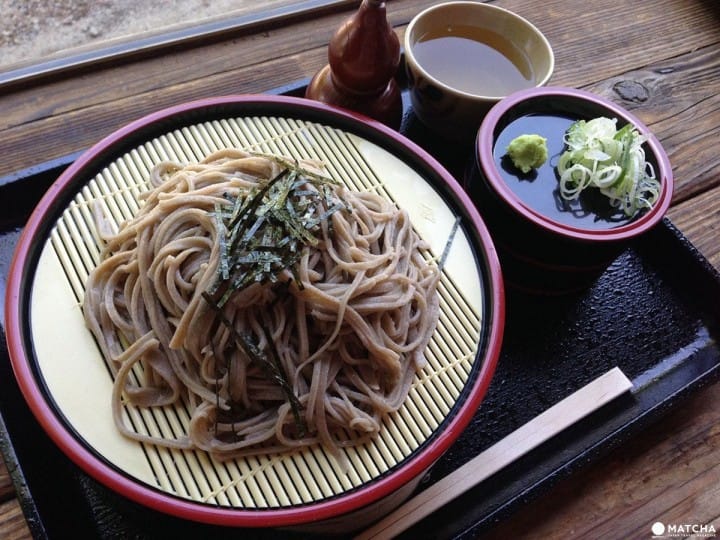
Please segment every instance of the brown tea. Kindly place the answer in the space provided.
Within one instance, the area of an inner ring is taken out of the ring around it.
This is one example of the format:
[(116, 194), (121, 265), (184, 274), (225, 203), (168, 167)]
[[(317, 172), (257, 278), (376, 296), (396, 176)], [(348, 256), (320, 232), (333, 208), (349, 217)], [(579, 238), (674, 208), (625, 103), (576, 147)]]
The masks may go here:
[(454, 89), (473, 94), (494, 97), (505, 96), (517, 90), (535, 86), (535, 76), (528, 58), (521, 50), (506, 38), (490, 30), (468, 25), (457, 25), (453, 24), (444, 29), (433, 30), (421, 36), (414, 46), (413, 51), (417, 62), (431, 75)]

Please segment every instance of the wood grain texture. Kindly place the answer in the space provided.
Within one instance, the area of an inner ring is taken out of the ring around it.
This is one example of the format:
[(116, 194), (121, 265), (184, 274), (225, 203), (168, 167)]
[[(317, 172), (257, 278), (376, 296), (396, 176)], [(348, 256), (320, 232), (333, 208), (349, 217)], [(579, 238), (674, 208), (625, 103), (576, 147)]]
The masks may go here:
[(14, 487), (5, 462), (3, 458), (2, 454), (0, 454), (0, 503), (12, 498), (13, 498), (14, 494)]
[(487, 540), (544, 538), (548, 539), (651, 538), (650, 526), (657, 521), (668, 523), (712, 524), (719, 529), (720, 499), (720, 411), (716, 398), (720, 383), (705, 388), (680, 405), (676, 410), (585, 472), (560, 483), (543, 498), (532, 503), (482, 538)]
[(720, 79), (720, 44), (716, 43), (679, 56), (653, 64), (641, 70), (632, 71), (591, 86), (587, 89), (605, 96), (632, 111), (648, 125), (661, 142), (669, 156), (676, 182), (674, 202), (684, 201), (715, 186), (719, 181), (720, 153), (703, 141), (720, 138), (720, 126), (717, 122), (720, 112), (720, 97), (717, 93), (717, 84)]
[(4, 540), (29, 540), (33, 538), (26, 522), (19, 504), (16, 499), (12, 499), (6, 502), (0, 503), (0, 537)]
[[(677, 184), (669, 217), (716, 269), (720, 269), (720, 103), (720, 6), (716, 0), (646, 0), (626, 4), (619, 10), (617, 0), (498, 0), (491, 3), (513, 10), (536, 24), (554, 46), (557, 67), (549, 84), (577, 87), (596, 92), (624, 106), (650, 126), (669, 154)], [(221, 41), (83, 72), (74, 76), (0, 92), (0, 176), (85, 149), (123, 125), (158, 109), (195, 99), (225, 94), (256, 93), (312, 76), (326, 61), (327, 41), (348, 13), (341, 13), (251, 35), (237, 35)], [(691, 396), (663, 420), (618, 448), (612, 455), (562, 481), (540, 500), (532, 502), (488, 534), (488, 538), (650, 538), (650, 525), (656, 521), (720, 524), (720, 407), (717, 403), (720, 383), (716, 383)], [(30, 538), (5, 465), (0, 464), (0, 539)], [(436, 0), (393, 0), (388, 3), (389, 18), (401, 36), (410, 18)]]
[[(45, 161), (84, 149), (125, 124), (162, 108), (205, 97), (232, 94), (257, 93), (311, 76), (327, 62), (327, 44), (334, 31), (351, 12), (328, 16), (250, 36), (242, 36), (157, 57), (152, 57), (84, 73), (78, 76), (14, 91), (0, 99), (0, 149), (7, 158), (0, 163), (0, 176), (38, 162), (38, 155)], [(393, 25), (403, 27), (421, 9), (432, 4), (431, 0), (394, 0), (388, 17)], [(28, 134), (34, 145), (27, 145)]]
[[(326, 62), (326, 43), (346, 14), (338, 14), (255, 35), (247, 36), (105, 68), (55, 82), (12, 92), (0, 100), (0, 147), (5, 158), (0, 164), (0, 175), (36, 164), (39, 158), (51, 159), (84, 149), (121, 126), (155, 110), (190, 100), (216, 95), (260, 92), (285, 83), (310, 76)], [(656, 0), (637, 3), (632, 20), (610, 0), (594, 2), (592, 10), (586, 10), (584, 2), (555, 0), (539, 4), (530, 0), (503, 0), (494, 3), (528, 18), (546, 34), (556, 52), (556, 71), (550, 83), (585, 87), (647, 68), (655, 58), (673, 58), (718, 42), (715, 20), (711, 4), (679, 0)], [(388, 7), (391, 21), (400, 33), (415, 13), (434, 3), (430, 0), (394, 0)], [(684, 103), (675, 104), (670, 97), (664, 102), (660, 93), (656, 99), (644, 104), (640, 116), (644, 119), (663, 103), (666, 117), (687, 109)], [(623, 25), (632, 27), (632, 32), (616, 32)], [(577, 15), (568, 23), (568, 11)], [(28, 135), (34, 143), (28, 146)], [(665, 16), (671, 10), (674, 17)]]
[(632, 3), (632, 9), (618, 9), (618, 3), (610, 0), (601, 0), (592, 2), (555, 0), (540, 2), (533, 0), (503, 0), (493, 3), (511, 10), (529, 19), (545, 34), (555, 51), (556, 71), (549, 83), (577, 87), (590, 85), (632, 70), (644, 68), (658, 58), (671, 58), (717, 42), (718, 7), (712, 0), (647, 0)]
[[(693, 244), (709, 261), (716, 269), (720, 269), (720, 218), (720, 184), (698, 195), (693, 198), (682, 202), (670, 208), (668, 216), (673, 222)], [(718, 176), (715, 172), (714, 178), (718, 181)]]
[(632, 389), (632, 384), (619, 368), (614, 368), (554, 405), (473, 458), (468, 462), (406, 502), (390, 514), (356, 536), (354, 540), (378, 540), (398, 535), (461, 495), (499, 471), (609, 402)]

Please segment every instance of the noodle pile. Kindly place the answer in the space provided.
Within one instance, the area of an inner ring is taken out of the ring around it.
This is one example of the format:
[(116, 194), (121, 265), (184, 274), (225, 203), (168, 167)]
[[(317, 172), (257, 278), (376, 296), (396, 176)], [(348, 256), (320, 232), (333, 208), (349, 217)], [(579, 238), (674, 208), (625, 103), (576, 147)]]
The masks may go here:
[[(397, 410), (406, 398), (439, 315), (437, 287), (439, 271), (421, 255), (426, 246), (412, 229), (407, 213), (373, 192), (356, 192), (327, 181), (335, 211), (317, 207), (312, 232), (319, 241), (303, 246), (293, 267), (279, 270), (276, 279), (258, 279), (232, 292), (220, 307), (208, 300), (224, 272), (223, 247), (228, 240), (218, 221), (218, 211), (234, 200), (245, 200), (292, 164), (278, 157), (253, 155), (236, 150), (220, 150), (196, 165), (159, 164), (151, 174), (152, 189), (143, 195), (142, 205), (135, 217), (121, 224), (117, 232), (98, 214), (98, 227), (105, 242), (100, 262), (88, 277), (83, 308), (86, 321), (114, 374), (112, 409), (117, 429), (132, 439), (172, 448), (205, 450), (222, 459), (320, 443), (337, 456), (339, 447), (364, 441), (378, 433), (384, 414)], [(141, 408), (171, 405), (186, 409), (190, 419), (186, 432), (170, 438), (141, 433), (123, 411), (126, 404)], [(308, 197), (318, 190), (308, 183), (299, 194)], [(319, 164), (302, 162), (303, 170), (320, 170)]]

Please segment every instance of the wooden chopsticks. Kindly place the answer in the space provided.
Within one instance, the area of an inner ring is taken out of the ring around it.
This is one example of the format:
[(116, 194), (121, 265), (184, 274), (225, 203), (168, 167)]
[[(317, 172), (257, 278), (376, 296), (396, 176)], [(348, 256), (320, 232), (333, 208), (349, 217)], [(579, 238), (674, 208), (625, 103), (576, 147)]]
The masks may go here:
[(631, 389), (633, 385), (620, 369), (616, 367), (597, 378), (525, 424), (468, 462), (402, 505), (380, 521), (356, 536), (354, 540), (387, 539), (392, 538), (528, 452), (583, 418)]

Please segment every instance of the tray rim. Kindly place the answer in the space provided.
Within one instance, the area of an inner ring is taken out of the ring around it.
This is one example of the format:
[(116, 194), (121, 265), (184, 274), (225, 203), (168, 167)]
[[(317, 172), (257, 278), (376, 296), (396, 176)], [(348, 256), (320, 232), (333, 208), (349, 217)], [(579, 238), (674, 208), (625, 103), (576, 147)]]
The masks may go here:
[[(8, 277), (5, 304), (5, 329), (8, 354), (17, 383), (35, 419), (65, 455), (92, 477), (113, 491), (150, 508), (179, 517), (216, 525), (249, 526), (264, 526), (273, 518), (275, 526), (290, 526), (333, 517), (363, 508), (388, 496), (425, 472), (449, 447), (471, 420), (488, 389), (500, 354), (504, 324), (504, 291), (499, 263), (489, 234), (477, 210), (457, 181), (433, 156), (399, 133), (361, 115), (297, 97), (267, 94), (211, 97), (173, 106), (145, 116), (115, 131), (84, 152), (59, 176), (42, 197), (27, 221), (16, 247)], [(29, 284), (41, 250), (39, 246), (67, 201), (83, 186), (77, 175), (88, 170), (93, 172), (125, 150), (152, 137), (147, 133), (165, 132), (193, 123), (210, 120), (215, 115), (228, 117), (227, 107), (279, 107), (273, 114), (281, 114), (291, 111), (314, 121), (324, 121), (334, 127), (360, 134), (388, 149), (402, 149), (404, 161), (413, 168), (423, 165), (444, 184), (435, 186), (445, 196), (453, 197), (454, 209), (460, 208), (465, 214), (478, 256), (482, 257), (485, 295), (484, 315), (488, 320), (483, 326), (476, 358), (484, 358), (472, 387), (464, 389), (463, 394), (471, 393), (469, 400), (460, 397), (461, 406), (424, 448), (422, 455), (407, 458), (398, 469), (375, 479), (369, 484), (334, 497), (295, 507), (253, 509), (212, 506), (180, 498), (133, 480), (106, 463), (74, 436), (53, 406), (45, 397), (41, 382), (35, 378), (31, 349), (27, 319)]]
[[(555, 484), (603, 457), (611, 450), (637, 436), (641, 430), (658, 421), (701, 388), (720, 378), (719, 345), (707, 344), (702, 351), (713, 357), (712, 366), (698, 375), (678, 382), (670, 394), (654, 387), (664, 385), (666, 378), (663, 373), (653, 387), (654, 394), (663, 394), (652, 408), (643, 410), (640, 416), (610, 432), (603, 425), (595, 430), (603, 435), (598, 438), (588, 435), (592, 440), (591, 446), (582, 446), (582, 452), (572, 447), (572, 459), (542, 465), (545, 474), (529, 485), (524, 476), (514, 468), (501, 474), (523, 487), (522, 491), (513, 488), (511, 493), (493, 491), (482, 494), (494, 503), (464, 529), (453, 528), (447, 535), (454, 537), (463, 536), (463, 531), (471, 534), (491, 528), (497, 522), (506, 519), (524, 505), (545, 493)], [(702, 277), (717, 293), (720, 289), (720, 273), (667, 217), (647, 236), (638, 240), (637, 244), (645, 249), (648, 236), (663, 249), (670, 246), (675, 254), (681, 254), (680, 263), (690, 262), (690, 274)], [(33, 486), (37, 488), (37, 478), (22, 471), (33, 462), (21, 458), (20, 462), (9, 460), (17, 472), (12, 479), (23, 481), (18, 490), (21, 504), (28, 517), (32, 532), (38, 531), (38, 537), (48, 537), (44, 532), (58, 526), (54, 513), (43, 507), (47, 497), (43, 489), (33, 496)], [(10, 173), (0, 179), (0, 190), (22, 193), (27, 187), (39, 193), (83, 152), (69, 154)], [(309, 79), (302, 79), (267, 91), (268, 94), (301, 95)], [(20, 227), (28, 219), (21, 208), (21, 216), (14, 216), (11, 226)], [(13, 447), (24, 442), (21, 436), (16, 444), (9, 433), (0, 433), (0, 437)], [(649, 253), (663, 261), (665, 256), (650, 245)], [(535, 463), (540, 450), (535, 450), (524, 458)], [(83, 498), (73, 502), (83, 507), (88, 504), (87, 493), (83, 493)], [(440, 510), (426, 521), (436, 516), (440, 521), (447, 512)], [(581, 431), (587, 425), (583, 422), (570, 429)], [(0, 418), (5, 413), (9, 422), (16, 418), (0, 410)], [(433, 527), (433, 523), (423, 522), (419, 525)], [(25, 488), (28, 476), (31, 483), (29, 488)], [(486, 481), (478, 489), (489, 487)], [(681, 365), (675, 373), (685, 370)], [(704, 321), (709, 316), (704, 309)], [(37, 201), (40, 196), (34, 196), (32, 201)], [(30, 411), (23, 411), (22, 415), (28, 415)], [(57, 458), (65, 457), (58, 452)], [(649, 393), (643, 390), (643, 397)]]

